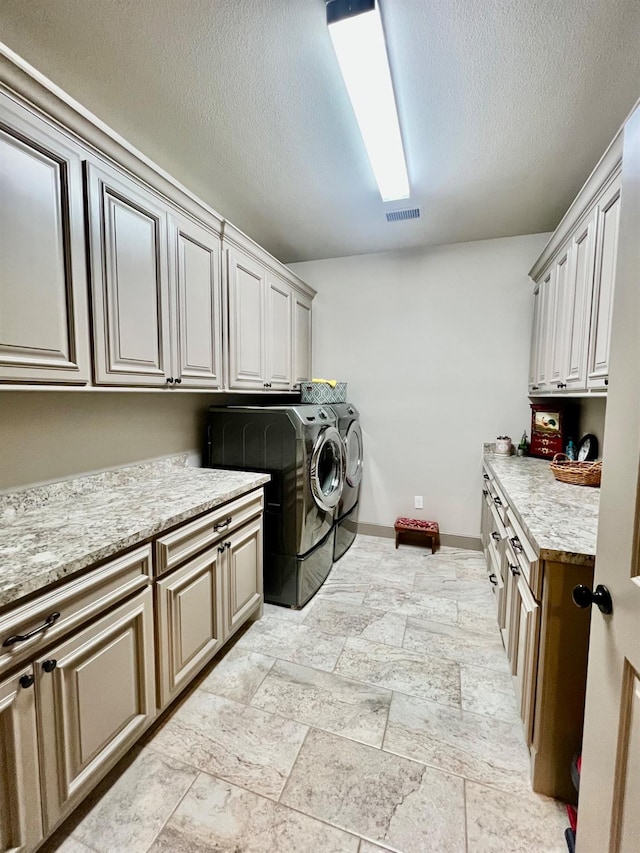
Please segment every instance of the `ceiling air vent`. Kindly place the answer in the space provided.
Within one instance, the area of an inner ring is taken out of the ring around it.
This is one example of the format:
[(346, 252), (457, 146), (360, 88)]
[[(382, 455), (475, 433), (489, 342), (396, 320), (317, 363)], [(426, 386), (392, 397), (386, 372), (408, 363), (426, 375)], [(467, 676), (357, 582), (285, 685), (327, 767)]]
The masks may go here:
[(414, 208), (410, 208), (386, 212), (386, 216), (387, 222), (396, 222), (420, 218), (421, 212), (420, 206)]

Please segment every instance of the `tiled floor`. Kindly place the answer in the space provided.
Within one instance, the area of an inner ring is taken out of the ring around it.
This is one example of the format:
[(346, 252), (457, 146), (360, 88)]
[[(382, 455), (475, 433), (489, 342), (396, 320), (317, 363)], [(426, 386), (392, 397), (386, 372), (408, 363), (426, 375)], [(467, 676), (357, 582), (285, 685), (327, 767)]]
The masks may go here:
[(348, 554), (336, 565), (322, 590), (302, 612), (266, 606), (264, 620), (251, 625), (216, 661), (172, 713), (163, 719), (46, 847), (47, 853), (211, 853), (286, 853), (292, 851), (372, 853), (388, 850), (422, 853), (565, 852), (565, 813), (560, 804), (531, 793), (528, 778), (528, 756), (480, 554), (443, 547), (436, 555), (406, 546), (396, 551), (392, 541), (360, 536)]

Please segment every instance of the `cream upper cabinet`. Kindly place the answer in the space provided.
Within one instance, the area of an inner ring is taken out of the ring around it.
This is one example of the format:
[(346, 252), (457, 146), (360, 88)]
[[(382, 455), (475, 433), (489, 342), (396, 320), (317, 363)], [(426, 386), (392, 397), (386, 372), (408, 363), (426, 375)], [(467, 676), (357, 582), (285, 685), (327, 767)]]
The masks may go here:
[(50, 831), (83, 797), (104, 774), (128, 749), (154, 718), (156, 710), (153, 633), (153, 601), (151, 589), (146, 589), (111, 612), (52, 648), (35, 662), (41, 740), (42, 784), (46, 833)]
[(612, 184), (598, 204), (597, 217), (597, 234), (596, 267), (593, 291), (591, 329), (587, 383), (589, 388), (604, 388), (608, 383), (612, 307), (614, 290), (620, 213), (620, 178), (618, 177)]
[(33, 669), (29, 666), (0, 684), (0, 743), (2, 760), (0, 764), (0, 853), (28, 853), (36, 847), (44, 835), (42, 826), (35, 694)]
[(238, 249), (227, 249), (227, 272), (229, 316), (229, 387), (233, 389), (261, 389), (265, 387), (267, 372), (266, 326), (267, 302), (266, 269), (255, 259)]
[(167, 210), (154, 195), (115, 169), (88, 163), (87, 180), (93, 310), (95, 381), (99, 384), (134, 385), (164, 385), (170, 377), (169, 368), (171, 358), (167, 245)]
[(90, 376), (81, 160), (78, 147), (51, 126), (4, 95), (0, 95), (0, 381), (35, 383), (84, 384)]
[(552, 267), (542, 278), (538, 285), (536, 324), (533, 331), (534, 336), (532, 350), (532, 359), (535, 370), (535, 381), (530, 387), (530, 393), (546, 393), (550, 387), (548, 378), (550, 365), (549, 344), (550, 307), (553, 303), (554, 291), (554, 275), (555, 271)]
[(542, 290), (541, 285), (537, 284), (534, 289), (532, 303), (533, 304), (532, 317), (528, 384), (529, 392), (532, 393), (537, 390), (538, 365), (540, 336)]
[(171, 372), (174, 383), (197, 387), (222, 388), (222, 317), (221, 294), (221, 250), (220, 237), (194, 221), (177, 213), (172, 213), (169, 219), (170, 274), (174, 311), (172, 317), (172, 339), (174, 343), (174, 367)]
[(270, 388), (285, 390), (290, 390), (292, 383), (292, 347), (293, 293), (291, 287), (279, 277), (269, 274), (267, 278), (267, 329), (266, 334), (267, 356), (267, 383)]
[(549, 318), (548, 322), (549, 348), (549, 387), (554, 388), (563, 387), (563, 376), (566, 357), (566, 333), (567, 329), (566, 314), (567, 286), (570, 274), (570, 247), (567, 247), (560, 255), (555, 264), (555, 273), (552, 278), (548, 306)]
[(298, 292), (294, 292), (293, 301), (293, 371), (292, 378), (294, 387), (299, 387), (299, 384), (312, 378), (312, 305), (311, 300)]
[(596, 217), (594, 211), (572, 237), (572, 262), (567, 283), (566, 320), (566, 344), (563, 382), (568, 390), (580, 391), (586, 388), (587, 365), (595, 253), (595, 233)]

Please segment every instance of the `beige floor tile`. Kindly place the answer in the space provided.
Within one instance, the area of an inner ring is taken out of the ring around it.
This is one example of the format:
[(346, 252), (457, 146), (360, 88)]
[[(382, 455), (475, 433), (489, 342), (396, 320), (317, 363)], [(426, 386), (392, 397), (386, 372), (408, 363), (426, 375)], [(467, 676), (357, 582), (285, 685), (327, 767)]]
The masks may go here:
[(218, 779), (201, 774), (155, 842), (149, 853), (243, 853), (302, 853), (307, 850), (322, 853), (357, 853), (359, 838)]
[(460, 686), (459, 665), (453, 662), (356, 638), (349, 638), (336, 666), (335, 672), (347, 677), (430, 700), (460, 707)]
[[(180, 761), (145, 748), (73, 830), (73, 838), (100, 853), (144, 853), (197, 776), (197, 770)], [(65, 853), (75, 853), (72, 846), (68, 850), (63, 846), (61, 850)]]
[(264, 681), (251, 702), (253, 706), (347, 737), (376, 746), (381, 747), (391, 699), (391, 691), (358, 682), (333, 674), (326, 673), (279, 660)]
[(274, 658), (236, 647), (232, 648), (217, 660), (214, 667), (201, 683), (199, 687), (204, 690), (242, 703), (248, 704), (256, 691), (275, 662)]
[(476, 602), (459, 601), (457, 623), (460, 628), (477, 632), (482, 632), (494, 637), (499, 637), (499, 630), (495, 608), (492, 599), (488, 599), (488, 603), (480, 605)]
[(522, 797), (502, 792), (470, 782), (466, 782), (466, 798), (468, 849), (469, 853), (566, 853), (567, 847), (564, 837), (564, 830), (568, 823), (566, 812), (559, 802), (534, 795)]
[(282, 802), (348, 831), (355, 832), (368, 839), (407, 853), (465, 853), (463, 780), (379, 750), (312, 729), (308, 736), (281, 798)]
[(266, 603), (264, 605), (264, 616), (268, 617), (277, 618), (290, 622), (301, 623), (306, 617), (312, 608), (315, 602), (315, 598), (308, 602), (302, 609), (298, 610), (288, 607)]
[(369, 582), (365, 580), (360, 580), (348, 577), (344, 579), (337, 578), (335, 579), (329, 578), (323, 585), (316, 595), (314, 599), (316, 603), (321, 600), (327, 600), (344, 602), (356, 605), (362, 605), (365, 595), (369, 588)]
[(78, 841), (71, 836), (58, 843), (54, 841), (45, 844), (39, 848), (38, 853), (97, 853), (93, 849)]
[(507, 722), (407, 696), (394, 692), (383, 749), (464, 777), (511, 792), (530, 793), (529, 766), (529, 754), (525, 744), (520, 721)]
[(155, 735), (150, 745), (155, 750), (180, 759), (198, 768), (259, 794), (274, 798), (279, 796), (307, 732), (307, 727), (298, 723), (197, 689)]
[(253, 623), (249, 629), (236, 644), (236, 648), (252, 651), (318, 669), (332, 671), (344, 644), (344, 637), (332, 636), (302, 624), (288, 623), (280, 619), (264, 616), (260, 621)]
[(407, 617), (395, 613), (380, 611), (346, 602), (319, 600), (305, 620), (305, 625), (333, 635), (356, 636), (398, 647), (402, 647)]
[(513, 683), (511, 675), (497, 672), (487, 669), (464, 664), (460, 666), (461, 684), (462, 708), (472, 712), (482, 714), (509, 722), (520, 719), (517, 707)]
[(378, 581), (370, 584), (369, 590), (364, 600), (364, 604), (370, 608), (394, 612), (405, 616), (456, 625), (458, 617), (457, 603), (451, 599), (439, 598), (431, 594), (413, 590), (413, 578), (410, 585), (393, 584), (383, 581)]
[(420, 591), (427, 592), (435, 596), (443, 598), (449, 598), (456, 601), (476, 605), (480, 608), (485, 608), (488, 612), (492, 608), (493, 598), (488, 579), (476, 580), (452, 578), (441, 579), (424, 572), (416, 573), (415, 589)]
[(403, 643), (403, 647), (413, 651), (462, 663), (484, 667), (503, 673), (509, 673), (509, 665), (503, 645), (498, 632), (480, 633), (459, 627), (408, 618)]
[(387, 853), (391, 848), (382, 847), (363, 839), (360, 843), (360, 846), (357, 853)]

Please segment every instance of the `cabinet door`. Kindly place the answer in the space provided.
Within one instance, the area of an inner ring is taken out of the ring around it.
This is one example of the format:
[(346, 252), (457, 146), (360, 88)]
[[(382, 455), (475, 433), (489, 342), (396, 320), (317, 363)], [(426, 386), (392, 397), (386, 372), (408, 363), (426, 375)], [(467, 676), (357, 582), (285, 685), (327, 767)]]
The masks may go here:
[(554, 292), (554, 279), (555, 269), (553, 266), (542, 279), (539, 285), (539, 304), (538, 308), (539, 314), (539, 321), (537, 325), (537, 338), (535, 343), (536, 355), (536, 380), (531, 390), (537, 393), (543, 393), (549, 391), (549, 383), (548, 379), (550, 363), (549, 348), (549, 324), (550, 307), (553, 303), (551, 298)]
[(0, 684), (0, 853), (29, 853), (43, 837), (41, 808), (35, 696), (32, 667), (28, 667), (10, 679)]
[(515, 595), (514, 606), (515, 610), (513, 632), (513, 650), (512, 669), (517, 698), (524, 727), (525, 737), (529, 745), (532, 741), (534, 708), (539, 644), (540, 618), (540, 609), (524, 579), (520, 576), (514, 591)]
[(78, 151), (63, 136), (5, 96), (0, 96), (0, 380), (20, 382), (86, 383), (89, 378), (89, 337), (87, 307), (81, 162)]
[(596, 243), (596, 268), (593, 291), (588, 383), (588, 388), (604, 388), (608, 383), (610, 338), (612, 309), (615, 279), (620, 209), (620, 179), (618, 178), (606, 193), (598, 206), (598, 221)]
[(542, 293), (542, 289), (541, 284), (537, 284), (534, 289), (533, 294), (532, 328), (531, 335), (528, 385), (530, 394), (537, 391), (538, 367), (540, 336), (540, 325), (542, 317), (541, 309)]
[(161, 709), (176, 696), (185, 685), (215, 653), (223, 642), (222, 597), (220, 564), (225, 548), (223, 543), (207, 550), (201, 555), (156, 583), (156, 610), (158, 618), (159, 702)]
[(262, 541), (262, 517), (259, 517), (231, 535), (225, 542), (226, 549), (224, 579), (225, 627), (225, 638), (235, 631), (246, 619), (250, 612), (258, 605), (262, 598), (263, 586)]
[(292, 380), (294, 387), (299, 387), (301, 383), (312, 378), (312, 302), (302, 295), (294, 292), (293, 303), (293, 367)]
[(566, 357), (563, 381), (570, 390), (586, 390), (588, 351), (595, 255), (595, 230), (596, 220), (595, 212), (572, 239), (572, 253), (573, 259), (571, 271), (567, 285), (567, 328)]
[(125, 753), (155, 716), (155, 695), (152, 592), (148, 588), (110, 613), (51, 649), (47, 655), (36, 661), (40, 727), (45, 828), (47, 833)]
[(188, 386), (219, 388), (222, 382), (221, 258), (220, 238), (202, 226), (185, 217), (175, 214), (170, 217), (169, 233), (173, 298), (177, 328), (172, 328), (176, 354), (173, 378)]
[(170, 373), (170, 335), (166, 211), (156, 196), (110, 167), (87, 164), (87, 179), (93, 307), (95, 378), (97, 384), (164, 385)]
[(266, 380), (266, 272), (260, 263), (241, 251), (229, 249), (227, 259), (228, 300), (229, 306), (229, 387), (236, 389), (248, 388), (264, 389)]
[(267, 351), (267, 382), (271, 388), (283, 390), (290, 390), (292, 382), (292, 308), (293, 297), (291, 288), (286, 282), (270, 274), (267, 279), (267, 333), (266, 337)]
[(571, 257), (569, 245), (560, 255), (555, 264), (555, 273), (550, 282), (548, 313), (549, 321), (548, 334), (549, 372), (548, 379), (550, 388), (563, 387), (563, 376), (566, 357), (566, 311), (567, 285), (570, 277)]

